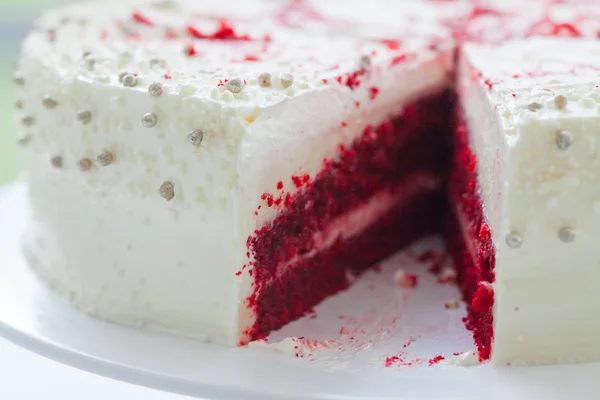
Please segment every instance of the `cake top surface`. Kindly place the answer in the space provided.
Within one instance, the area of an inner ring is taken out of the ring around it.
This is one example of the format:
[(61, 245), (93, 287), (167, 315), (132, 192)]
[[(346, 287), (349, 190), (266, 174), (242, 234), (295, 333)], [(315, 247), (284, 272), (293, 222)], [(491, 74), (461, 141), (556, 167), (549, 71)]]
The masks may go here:
[(472, 79), (476, 79), (488, 90), (490, 98), (499, 108), (500, 113), (510, 121), (515, 122), (539, 119), (573, 118), (597, 114), (600, 98), (600, 89), (598, 79), (600, 60), (600, 46), (596, 40), (588, 39), (531, 38), (524, 40), (509, 41), (501, 45), (467, 43), (463, 49), (469, 66)]
[(110, 0), (81, 3), (47, 13), (37, 22), (37, 28), (25, 42), (22, 59), (37, 59), (43, 66), (55, 71), (66, 81), (81, 80), (107, 86), (130, 86), (132, 90), (144, 91), (153, 83), (161, 83), (163, 93), (197, 97), (252, 106), (268, 106), (320, 87), (336, 87), (353, 91), (371, 72), (434, 57), (441, 49), (451, 47), (449, 40), (451, 36), (438, 20), (439, 9), (426, 2), (417, 2), (414, 7), (394, 5), (391, 11), (386, 2), (376, 1), (367, 14), (357, 1), (350, 2), (334, 1), (322, 6), (301, 1), (254, 0), (249, 4), (228, 0), (218, 2), (129, 0), (125, 1)]

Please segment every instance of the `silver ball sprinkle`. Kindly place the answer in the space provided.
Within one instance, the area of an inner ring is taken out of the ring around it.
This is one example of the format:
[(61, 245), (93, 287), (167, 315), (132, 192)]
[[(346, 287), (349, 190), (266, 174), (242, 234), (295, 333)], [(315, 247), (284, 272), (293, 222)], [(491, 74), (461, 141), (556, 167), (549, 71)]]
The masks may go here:
[(149, 85), (148, 92), (151, 96), (156, 97), (158, 97), (162, 95), (163, 93), (163, 87), (161, 83), (156, 82)]
[(49, 96), (46, 96), (42, 101), (42, 105), (47, 109), (52, 109), (56, 107), (58, 103), (56, 100)]
[(362, 69), (366, 69), (370, 67), (372, 63), (372, 60), (370, 56), (368, 55), (363, 55), (359, 60), (359, 65)]
[(521, 247), (523, 243), (523, 239), (522, 238), (519, 234), (515, 232), (510, 232), (506, 237), (506, 244), (511, 248), (519, 248)]
[(270, 87), (271, 85), (271, 80), (272, 76), (271, 74), (267, 72), (268, 73), (261, 73), (258, 77), (258, 81), (260, 86), (265, 87)]
[(165, 182), (161, 185), (159, 190), (160, 196), (164, 198), (165, 200), (169, 201), (173, 199), (175, 195), (173, 182), (172, 183), (168, 181), (166, 182)]
[(78, 169), (83, 172), (89, 171), (91, 169), (92, 165), (92, 161), (88, 158), (82, 158), (78, 163)]
[(535, 102), (533, 102), (529, 104), (528, 103), (527, 107), (530, 111), (535, 112), (540, 109), (543, 108), (543, 105), (539, 103)]
[(35, 118), (32, 116), (27, 115), (29, 116), (25, 116), (21, 119), (21, 123), (25, 126), (28, 127), (33, 125), (35, 122)]
[(56, 168), (62, 168), (63, 164), (63, 161), (61, 156), (53, 156), (50, 161), (52, 166)]
[(294, 82), (294, 77), (290, 74), (286, 74), (288, 73), (281, 75), (281, 84), (283, 88), (287, 88), (291, 86)]
[(91, 53), (87, 52), (87, 55), (84, 56), (84, 61), (86, 64), (89, 70), (93, 70), (96, 62), (96, 60), (92, 55)]
[(188, 135), (188, 142), (197, 147), (200, 146), (203, 140), (204, 133), (200, 130), (192, 130)]
[(24, 86), (25, 84), (25, 80), (21, 73), (15, 73), (14, 77), (13, 78), (13, 83), (18, 86)]
[(137, 77), (132, 74), (127, 73), (121, 78), (120, 79), (122, 84), (126, 87), (135, 87), (137, 84)]
[(113, 163), (114, 159), (114, 157), (112, 153), (107, 151), (104, 151), (104, 152), (97, 156), (97, 160), (100, 165), (104, 167), (108, 166)]
[(233, 94), (237, 94), (241, 92), (244, 86), (244, 84), (242, 80), (238, 78), (234, 78), (234, 79), (229, 80), (226, 85), (226, 89), (233, 93)]
[(573, 142), (573, 139), (571, 133), (567, 131), (563, 130), (559, 130), (556, 134), (556, 140), (555, 138), (556, 145), (559, 150), (564, 151), (571, 147)]
[(555, 97), (554, 101), (557, 109), (563, 109), (566, 107), (567, 103), (567, 99), (566, 97), (562, 95), (559, 95)]
[(572, 242), (575, 238), (575, 234), (574, 230), (570, 228), (564, 227), (565, 228), (561, 228), (558, 232), (558, 236), (559, 240), (565, 243), (569, 243)]
[(166, 67), (166, 63), (165, 60), (154, 58), (149, 61), (149, 64), (150, 68), (159, 67)]
[(22, 135), (18, 138), (17, 139), (17, 144), (21, 147), (25, 147), (31, 140), (31, 136), (27, 135)]
[(92, 120), (92, 116), (91, 112), (86, 110), (83, 110), (77, 113), (77, 119), (80, 123), (85, 124), (89, 124)]
[(146, 128), (151, 128), (155, 126), (156, 126), (158, 119), (156, 114), (151, 112), (152, 113), (147, 113), (143, 116), (141, 121), (143, 126)]

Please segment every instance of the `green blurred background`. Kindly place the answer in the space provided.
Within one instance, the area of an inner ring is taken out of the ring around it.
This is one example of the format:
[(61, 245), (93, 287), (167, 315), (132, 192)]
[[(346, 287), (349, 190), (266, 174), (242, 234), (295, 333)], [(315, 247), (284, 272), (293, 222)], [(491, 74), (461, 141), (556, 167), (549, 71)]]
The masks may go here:
[(15, 106), (16, 101), (12, 84), (12, 78), (14, 66), (17, 59), (20, 43), (30, 28), (34, 19), (39, 15), (42, 10), (65, 2), (62, 0), (0, 0), (0, 186), (16, 178), (23, 167), (23, 157), (15, 142), (18, 130), (14, 123), (15, 117)]

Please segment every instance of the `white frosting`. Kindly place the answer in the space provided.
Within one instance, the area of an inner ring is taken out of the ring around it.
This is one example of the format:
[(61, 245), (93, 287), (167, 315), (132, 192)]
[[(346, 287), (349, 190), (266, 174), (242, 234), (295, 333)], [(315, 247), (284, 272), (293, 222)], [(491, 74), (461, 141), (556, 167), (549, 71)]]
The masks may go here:
[[(600, 198), (600, 144), (597, 137), (600, 131), (598, 73), (600, 46), (596, 41), (557, 39), (535, 39), (508, 43), (501, 46), (466, 45), (460, 71), (460, 88), (472, 141), (478, 160), (479, 183), (488, 222), (496, 248), (495, 317), (495, 337), (492, 359), (495, 364), (522, 364), (582, 361), (600, 358), (600, 298), (595, 283), (600, 277), (597, 259), (600, 236), (600, 214), (596, 211)], [(556, 135), (559, 130), (567, 130), (572, 137), (572, 147), (562, 151), (557, 148)], [(510, 248), (504, 239), (509, 232), (517, 232), (524, 240), (520, 248)], [(575, 237), (571, 244), (559, 240), (559, 230), (564, 227), (574, 229)], [(555, 99), (559, 94), (568, 100), (564, 109), (557, 107)]]
[[(24, 129), (31, 139), (27, 149), (30, 158), (29, 181), (33, 216), (26, 241), (27, 254), (39, 274), (86, 313), (121, 323), (147, 326), (197, 338), (235, 345), (242, 337), (242, 331), (254, 321), (243, 302), (252, 290), (252, 279), (247, 272), (235, 275), (247, 261), (246, 238), (278, 213), (277, 207), (268, 208), (261, 199), (263, 192), (277, 194), (277, 181), (282, 181), (286, 192), (296, 191), (290, 176), (306, 173), (312, 177), (322, 168), (323, 159), (335, 157), (339, 144), (349, 144), (369, 124), (378, 124), (401, 110), (403, 104), (445, 87), (452, 59), (449, 50), (429, 51), (431, 32), (443, 32), (431, 26), (404, 39), (402, 49), (392, 49), (378, 41), (355, 38), (322, 23), (304, 31), (281, 26), (275, 17), (286, 3), (253, 0), (252, 7), (240, 7), (238, 2), (161, 1), (157, 6), (146, 2), (110, 0), (85, 3), (48, 13), (37, 24), (37, 29), (25, 40), (18, 70), (26, 82), (19, 94), (24, 106), (21, 116), (33, 116), (36, 122)], [(200, 15), (227, 15), (236, 32), (256, 39), (247, 42), (192, 39), (185, 29), (189, 25), (208, 34), (217, 30), (217, 20)], [(335, 77), (357, 71), (361, 56), (374, 53), (369, 71), (354, 90), (336, 82)], [(247, 81), (241, 92), (235, 95), (218, 82), (237, 78)], [(187, 142), (187, 133), (198, 128), (205, 133), (199, 148)], [(159, 187), (169, 180), (174, 186), (174, 197), (169, 202), (159, 195)], [(136, 74), (137, 86), (125, 88), (118, 78), (123, 71)], [(96, 157), (107, 150), (115, 159), (110, 166), (101, 166)], [(140, 119), (149, 112), (157, 116), (156, 126), (146, 129)], [(389, 28), (374, 24), (368, 36), (386, 37)], [(272, 87), (261, 87), (257, 77), (266, 71), (272, 74)], [(148, 86), (155, 82), (163, 84), (161, 97), (148, 95)], [(76, 166), (83, 157), (92, 160), (91, 170), (82, 172)], [(150, 27), (132, 20), (134, 10), (155, 25)], [(392, 65), (392, 60), (404, 54), (414, 54), (416, 59)], [(76, 117), (81, 110), (90, 112), (91, 122), (85, 125)], [(287, 72), (294, 76), (293, 84), (284, 89), (281, 79)], [(181, 35), (180, 39), (162, 40), (166, 29)], [(190, 43), (199, 55), (192, 58), (184, 54)], [(51, 165), (51, 158), (61, 156), (62, 169)], [(56, 106), (45, 107), (42, 100), (49, 95)], [(164, 60), (151, 68), (150, 59)], [(358, 7), (353, 11), (356, 18), (363, 12)], [(244, 61), (245, 57), (258, 57), (259, 61)], [(269, 34), (273, 40), (265, 44), (264, 35)], [(374, 99), (370, 89), (380, 89)]]

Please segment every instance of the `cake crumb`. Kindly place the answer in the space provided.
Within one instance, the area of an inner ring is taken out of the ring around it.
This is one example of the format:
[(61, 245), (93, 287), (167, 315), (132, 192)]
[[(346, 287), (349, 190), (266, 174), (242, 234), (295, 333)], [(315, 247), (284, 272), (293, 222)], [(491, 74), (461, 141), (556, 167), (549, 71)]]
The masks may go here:
[(460, 305), (460, 302), (456, 299), (452, 299), (445, 303), (444, 307), (446, 308), (444, 309), (453, 310), (458, 309)]
[(455, 270), (454, 268), (450, 266), (446, 266), (441, 270), (440, 275), (438, 278), (437, 282), (441, 284), (448, 283), (452, 283), (456, 282), (457, 275)]
[(395, 274), (394, 279), (397, 286), (404, 288), (412, 288), (417, 286), (418, 278), (416, 274), (412, 274), (408, 273), (402, 269), (398, 269)]

